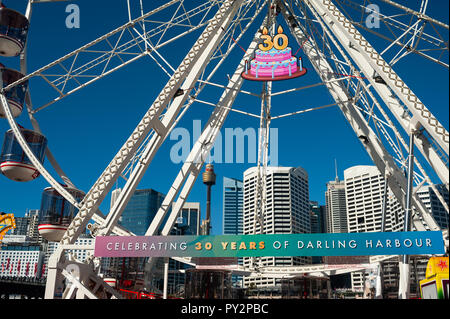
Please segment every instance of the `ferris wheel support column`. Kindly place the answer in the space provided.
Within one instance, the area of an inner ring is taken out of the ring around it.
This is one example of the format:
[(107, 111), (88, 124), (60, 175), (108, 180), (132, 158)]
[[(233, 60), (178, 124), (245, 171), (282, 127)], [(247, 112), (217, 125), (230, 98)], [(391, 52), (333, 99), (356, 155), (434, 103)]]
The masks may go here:
[[(391, 176), (389, 183), (390, 188), (399, 202), (403, 203), (406, 192), (407, 182), (403, 173), (395, 163), (394, 159), (389, 153), (370, 127), (368, 122), (363, 118), (361, 118), (361, 123), (355, 127), (351, 122), (355, 120), (355, 117), (349, 118), (344, 114), (359, 138), (363, 138), (363, 145), (380, 172), (388, 172)], [(422, 216), (425, 222), (431, 230), (441, 230), (432, 216), (416, 194), (413, 197), (413, 204), (420, 216)], [(327, 16), (324, 12), (323, 8), (319, 6), (319, 10), (316, 10), (317, 2), (309, 2), (305, 2), (321, 24), (325, 31), (328, 31), (325, 26), (326, 25), (332, 30), (335, 36), (339, 36), (343, 33), (333, 28), (337, 23), (328, 21), (323, 17)], [(284, 9), (283, 14), (294, 36), (299, 31), (301, 32), (296, 36), (301, 36), (297, 40), (300, 44), (307, 40), (306, 33), (298, 27), (298, 21), (295, 27), (291, 25), (290, 20), (292, 21), (293, 16), (290, 9)], [(317, 65), (316, 69), (317, 73), (326, 72), (321, 76), (324, 81), (331, 75), (333, 79), (334, 70), (328, 63), (324, 54), (317, 49), (314, 50), (319, 54), (323, 55), (324, 65)], [(425, 230), (425, 227), (419, 219), (417, 213), (414, 216), (414, 225), (417, 230)], [(309, 38), (309, 41), (304, 44), (305, 49), (311, 47), (309, 42), (315, 43), (313, 39)], [(353, 96), (348, 90), (341, 85), (347, 97)], [(417, 128), (409, 122), (407, 128), (407, 133), (410, 133), (411, 128)], [(341, 45), (348, 46), (348, 41), (340, 39)], [(286, 8), (290, 6), (284, 4), (284, 0), (279, 3)], [(327, 87), (333, 95), (333, 89), (328, 84)], [(359, 118), (361, 114), (359, 111), (355, 110)], [(355, 44), (351, 50), (355, 50)], [(414, 123), (417, 123), (417, 119), (414, 119)], [(370, 131), (370, 136), (366, 134)], [(340, 85), (332, 85), (336, 87)], [(373, 65), (371, 70), (374, 70)]]
[[(321, 0), (319, 1), (306, 1), (305, 3), (313, 10), (317, 11), (323, 21), (334, 34), (343, 47), (351, 56), (383, 99), (387, 106), (391, 111), (408, 134), (410, 133), (410, 129), (416, 129), (423, 128), (436, 142), (447, 156), (449, 155), (449, 133), (432, 114), (407, 85), (403, 81), (392, 68), (359, 32), (353, 25), (333, 4), (330, 0)], [(444, 184), (448, 184), (449, 180), (449, 171), (447, 166), (434, 151), (425, 137), (420, 137), (416, 142), (419, 149), (433, 168)], [(402, 101), (412, 115), (404, 118), (405, 110), (399, 109), (398, 104), (392, 97), (392, 92)], [(376, 83), (373, 77), (374, 72), (382, 77), (385, 84)], [(392, 91), (391, 93), (387, 88), (388, 86)]]
[[(159, 119), (164, 110), (192, 69), (192, 66), (196, 63), (211, 39), (211, 35), (217, 32), (222, 21), (230, 15), (236, 14), (237, 8), (241, 4), (242, 0), (235, 1), (227, 0), (222, 5), (215, 15), (210, 21), (208, 25), (179, 66), (131, 135), (86, 195), (81, 203), (80, 208), (78, 213), (69, 226), (61, 241), (61, 244), (73, 244), (94, 214), (105, 197), (137, 149), (152, 128), (157, 134), (159, 130), (166, 129)], [(46, 294), (53, 295), (55, 288), (51, 283), (55, 282), (52, 278), (46, 288)], [(53, 276), (57, 276), (58, 270), (52, 273)]]
[[(160, 234), (164, 236), (169, 234), (172, 229), (177, 217), (183, 206), (190, 192), (213, 145), (227, 117), (241, 87), (244, 80), (241, 75), (245, 68), (245, 63), (251, 56), (258, 45), (261, 32), (258, 31), (234, 73), (231, 77), (223, 93), (211, 115), (200, 136), (194, 145), (163, 201), (144, 236), (152, 236), (156, 234), (167, 214), (170, 211), (165, 224)], [(151, 275), (150, 271), (156, 262), (156, 258), (149, 258), (145, 271)], [(260, 28), (265, 25), (265, 20)]]
[(183, 83), (178, 87), (182, 88), (183, 93), (172, 100), (172, 102), (161, 120), (162, 127), (152, 136), (151, 140), (146, 147), (138, 163), (130, 175), (123, 189), (114, 204), (99, 232), (99, 235), (105, 236), (110, 234), (127, 203), (129, 199), (133, 194), (137, 186), (156, 153), (159, 148), (170, 133), (174, 123), (183, 105), (186, 101), (196, 82), (206, 67), (205, 61), (208, 61), (222, 39), (225, 31), (231, 22), (237, 10), (236, 5), (221, 22), (214, 33), (210, 35), (208, 44), (195, 63), (194, 63), (190, 72)]
[[(408, 181), (406, 199), (406, 207), (404, 217), (404, 227), (403, 231), (407, 232), (411, 230), (410, 223), (411, 225), (412, 201), (413, 185), (414, 163), (414, 132), (412, 131), (410, 135), (410, 146), (408, 160)], [(399, 281), (399, 290), (398, 295), (399, 299), (408, 299), (410, 291), (410, 274), (409, 255), (403, 255), (399, 265), (400, 276)]]
[[(396, 198), (402, 202), (406, 189), (407, 182), (405, 177), (400, 169), (396, 164), (394, 160), (367, 122), (356, 106), (353, 97), (344, 84), (334, 81), (337, 77), (333, 68), (329, 63), (324, 53), (319, 50), (313, 38), (307, 36), (305, 32), (300, 28), (301, 24), (294, 17), (289, 9), (289, 5), (283, 1), (279, 1), (282, 13), (292, 33), (299, 45), (303, 45), (304, 52), (313, 66), (315, 70), (325, 84), (331, 95), (335, 100), (354, 132), (380, 172), (385, 172), (390, 173), (389, 186)], [(438, 230), (440, 229), (430, 215), (424, 205), (413, 197), (413, 201), (414, 205), (426, 220), (432, 230)], [(425, 230), (424, 226), (418, 222), (413, 223), (418, 230)]]
[(166, 129), (159, 119), (164, 110), (192, 69), (192, 67), (198, 60), (201, 54), (209, 43), (210, 37), (220, 27), (220, 22), (239, 6), (242, 1), (235, 1), (227, 0), (223, 4), (209, 24), (179, 66), (154, 102), (131, 135), (98, 179), (82, 201), (80, 209), (77, 215), (69, 226), (65, 234), (62, 239), (62, 243), (70, 244), (74, 242), (88, 222), (114, 184), (144, 138), (152, 129), (156, 132)]

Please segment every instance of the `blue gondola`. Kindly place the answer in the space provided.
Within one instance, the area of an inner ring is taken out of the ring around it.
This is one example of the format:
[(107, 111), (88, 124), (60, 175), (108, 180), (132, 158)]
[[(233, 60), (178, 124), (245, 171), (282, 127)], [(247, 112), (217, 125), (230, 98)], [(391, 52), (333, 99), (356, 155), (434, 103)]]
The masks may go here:
[[(48, 241), (59, 242), (73, 219), (78, 212), (78, 209), (69, 202), (52, 187), (48, 187), (43, 190), (41, 205), (39, 215), (39, 221), (38, 230), (40, 235)], [(82, 200), (85, 195), (85, 193), (79, 190), (65, 186), (66, 189), (78, 202)]]
[(0, 55), (8, 57), (18, 56), (24, 49), (29, 27), (29, 21), (25, 16), (18, 12), (14, 10), (4, 7), (0, 8)]
[[(8, 101), (9, 106), (13, 117), (17, 117), (21, 114), (25, 101), (26, 93), (28, 89), (28, 80), (23, 82), (4, 92), (5, 96)], [(4, 88), (13, 83), (21, 79), (24, 75), (21, 73), (12, 69), (7, 68), (0, 63), (0, 87)], [(4, 118), (5, 114), (2, 107), (0, 105), (0, 118)]]
[[(34, 166), (26, 155), (16, 138), (11, 128), (6, 132), (2, 149), (0, 156), (0, 170), (5, 176), (15, 181), (19, 181), (21, 182), (34, 180), (36, 178), (40, 175), (39, 171)], [(42, 135), (36, 132), (22, 128), (21, 131), (26, 141), (37, 158), (42, 164), (45, 157), (45, 152), (47, 145), (47, 139)]]

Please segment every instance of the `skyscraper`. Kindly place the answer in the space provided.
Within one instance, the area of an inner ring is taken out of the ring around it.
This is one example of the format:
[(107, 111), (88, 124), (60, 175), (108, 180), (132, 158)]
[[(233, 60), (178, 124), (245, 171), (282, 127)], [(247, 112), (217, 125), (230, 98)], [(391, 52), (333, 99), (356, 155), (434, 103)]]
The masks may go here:
[(345, 189), (345, 185), (344, 181), (340, 181), (338, 177), (333, 181), (326, 183), (327, 189), (325, 193), (326, 203), (326, 215), (327, 233), (345, 233), (348, 231), (347, 226), (347, 215), (346, 204)]
[(200, 207), (200, 203), (196, 202), (185, 202), (181, 210), (180, 211), (172, 232), (175, 235), (200, 235), (200, 214), (201, 216)]
[[(264, 225), (261, 233), (270, 234), (310, 233), (311, 229), (308, 178), (307, 172), (302, 167), (268, 167), (266, 174), (266, 206), (264, 214)], [(257, 167), (252, 167), (244, 172), (244, 225), (243, 234), (253, 234), (254, 230), (256, 200), (257, 198)], [(261, 266), (290, 266), (311, 263), (311, 257), (262, 257), (259, 261)], [(247, 287), (254, 285), (259, 288), (274, 288), (276, 289), (281, 287), (281, 281), (278, 279), (262, 277), (248, 277), (244, 279), (244, 286)], [(251, 258), (244, 258), (244, 265), (250, 266)], [(257, 228), (257, 232), (261, 229)]]
[[(433, 216), (436, 222), (441, 228), (441, 229), (445, 229), (449, 227), (449, 216), (444, 207), (433, 190), (430, 186), (423, 186), (417, 190), (418, 197), (420, 198), (423, 203)], [(439, 185), (435, 185), (437, 190), (442, 196), (444, 200), (448, 206), (449, 200), (449, 193), (446, 187), (441, 184), (437, 184)]]
[[(143, 190), (136, 190), (130, 199), (122, 213), (121, 217), (119, 219), (119, 224), (135, 234), (139, 236), (143, 236), (147, 230), (162, 203), (164, 199), (165, 195), (152, 189), (145, 189)], [(118, 194), (115, 193), (111, 196), (113, 197)]]
[[(347, 212), (348, 228), (348, 232), (378, 232), (382, 231), (382, 227), (383, 197), (386, 196), (385, 226), (384, 231), (403, 231), (403, 225), (404, 209), (392, 193), (388, 187), (387, 194), (384, 193), (385, 183), (384, 177), (378, 170), (376, 166), (368, 166), (362, 165), (349, 168), (344, 171)], [(358, 272), (351, 273), (352, 281), (352, 288), (355, 290), (362, 290), (364, 283), (364, 277), (362, 273)], [(391, 275), (385, 272), (385, 281)]]
[[(185, 202), (177, 217), (176, 222), (169, 235), (200, 235), (200, 202)], [(184, 287), (185, 281), (185, 275), (183, 272), (188, 269), (193, 267), (177, 260), (171, 259), (169, 261), (169, 268), (168, 281), (167, 285), (169, 294), (180, 295), (181, 287)]]
[(223, 180), (223, 234), (243, 234), (243, 185), (242, 181), (232, 178), (224, 177)]
[[(310, 209), (311, 229), (311, 233), (326, 233), (326, 207), (324, 206), (320, 206), (317, 201), (310, 201)], [(312, 258), (312, 262), (313, 264), (322, 263), (322, 256), (313, 256)]]
[(326, 207), (324, 206), (319, 205), (317, 201), (310, 201), (311, 219), (311, 233), (326, 233)]
[(361, 165), (349, 168), (344, 171), (347, 210), (348, 232), (366, 232), (381, 231), (382, 209), (382, 205), (384, 193), (384, 179), (378, 170), (376, 166), (369, 166)]

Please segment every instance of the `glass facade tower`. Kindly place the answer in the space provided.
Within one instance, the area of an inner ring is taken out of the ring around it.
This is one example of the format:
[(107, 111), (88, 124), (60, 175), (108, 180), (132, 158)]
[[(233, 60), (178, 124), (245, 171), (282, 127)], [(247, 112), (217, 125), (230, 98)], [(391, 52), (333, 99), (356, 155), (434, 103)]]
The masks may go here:
[(145, 189), (143, 190), (136, 190), (130, 199), (119, 220), (119, 224), (121, 225), (138, 236), (143, 236), (147, 230), (156, 214), (164, 199), (165, 195), (152, 189)]
[(235, 234), (235, 235), (244, 233), (243, 232), (243, 182), (239, 180), (231, 178), (225, 177), (223, 179), (223, 234)]

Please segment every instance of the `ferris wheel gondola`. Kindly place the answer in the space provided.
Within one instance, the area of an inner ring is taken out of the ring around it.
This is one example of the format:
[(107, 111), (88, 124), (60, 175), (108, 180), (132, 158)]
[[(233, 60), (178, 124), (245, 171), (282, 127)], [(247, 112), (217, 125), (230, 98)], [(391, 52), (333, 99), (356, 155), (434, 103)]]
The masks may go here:
[[(67, 228), (79, 210), (69, 202), (52, 187), (48, 187), (43, 190), (41, 205), (39, 213), (39, 221), (38, 230), (40, 235), (48, 241), (59, 242), (67, 229)], [(78, 201), (81, 201), (85, 194), (85, 193), (77, 189), (65, 186), (66, 190)]]
[(27, 18), (20, 13), (14, 10), (4, 7), (0, 7), (0, 55), (8, 57), (18, 56), (24, 49), (29, 27), (29, 22)]
[[(26, 93), (28, 89), (28, 81), (25, 81), (17, 85), (6, 91), (5, 92), (5, 96), (8, 102), (13, 117), (17, 117), (21, 114), (25, 100)], [(23, 78), (23, 74), (15, 70), (7, 68), (0, 63), (0, 88), (4, 88), (13, 83)], [(4, 118), (5, 116), (2, 108), (0, 108), (0, 118)]]
[[(5, 133), (4, 141), (0, 157), (0, 170), (5, 176), (12, 180), (22, 182), (30, 181), (36, 179), (40, 174), (25, 153), (14, 134), (12, 128)], [(34, 131), (21, 128), (21, 132), (25, 140), (36, 157), (42, 164), (45, 157), (45, 150), (47, 146), (47, 139), (42, 135)]]

